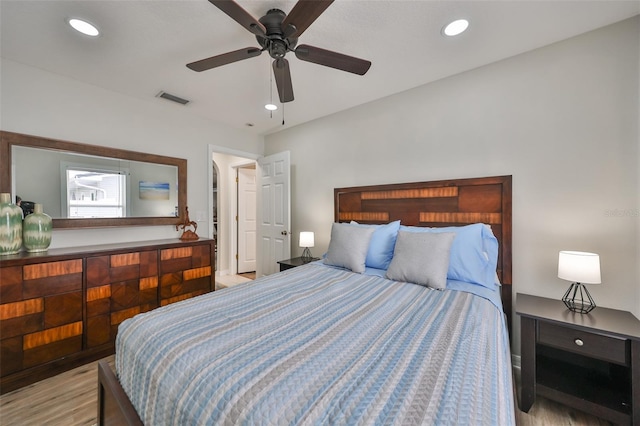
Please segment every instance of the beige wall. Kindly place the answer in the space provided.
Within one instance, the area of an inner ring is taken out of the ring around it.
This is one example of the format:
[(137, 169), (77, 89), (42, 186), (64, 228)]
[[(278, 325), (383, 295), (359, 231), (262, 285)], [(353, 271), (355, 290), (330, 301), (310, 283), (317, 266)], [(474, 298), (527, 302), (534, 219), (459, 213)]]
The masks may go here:
[[(150, 95), (149, 100), (136, 99), (4, 59), (1, 64), (1, 128), (5, 130), (96, 145), (101, 145), (188, 159), (188, 204), (191, 219), (198, 221), (198, 234), (203, 237), (209, 236), (209, 199), (211, 191), (208, 181), (211, 165), (208, 153), (209, 145), (224, 146), (251, 153), (262, 154), (263, 138), (200, 118), (188, 113), (188, 106), (180, 106)], [(173, 226), (134, 227), (54, 231), (51, 248), (128, 241), (142, 241), (180, 236)]]
[[(636, 165), (637, 181), (636, 207), (637, 225), (636, 232), (637, 236), (636, 251), (636, 260), (640, 255), (640, 193), (640, 169), (640, 144), (640, 117), (635, 124), (635, 129), (637, 140), (637, 161)], [(640, 83), (638, 83), (638, 96), (636, 100), (636, 106), (638, 113), (639, 118), (640, 116)], [(636, 286), (640, 287), (640, 262), (636, 261), (637, 271), (636, 282)], [(635, 302), (636, 309), (640, 309), (640, 289), (638, 289), (636, 293), (636, 304)], [(638, 64), (637, 66), (640, 71), (640, 42), (637, 47), (638, 55), (637, 54)], [(637, 310), (636, 310), (634, 315), (639, 316)]]
[[(639, 208), (639, 118), (639, 17), (374, 102), (265, 137), (265, 154), (290, 150), (292, 166), (292, 214), (294, 235), (302, 229), (316, 231), (315, 255), (327, 250), (333, 216), (333, 187), (511, 174), (513, 178), (513, 275), (515, 291), (559, 299), (570, 283), (557, 279), (557, 251), (565, 249), (591, 251), (601, 254), (603, 285), (589, 287), (598, 305), (630, 310), (640, 317), (640, 273), (638, 269), (640, 219), (634, 214), (617, 215), (613, 212)], [(519, 354), (519, 333), (515, 333), (514, 350)], [(294, 244), (292, 252), (300, 252)]]

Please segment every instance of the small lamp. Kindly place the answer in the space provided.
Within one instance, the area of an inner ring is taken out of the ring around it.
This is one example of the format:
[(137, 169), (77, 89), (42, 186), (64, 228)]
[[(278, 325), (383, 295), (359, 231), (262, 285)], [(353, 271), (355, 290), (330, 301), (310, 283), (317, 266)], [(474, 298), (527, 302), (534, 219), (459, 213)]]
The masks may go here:
[(601, 282), (599, 255), (594, 253), (571, 251), (560, 251), (558, 263), (558, 277), (564, 280), (573, 282), (562, 298), (563, 301), (569, 310), (580, 313), (588, 313), (596, 307), (595, 303), (584, 284), (600, 284)]
[(302, 231), (304, 232), (300, 232), (299, 239), (299, 246), (304, 248), (301, 258), (306, 261), (309, 261), (313, 258), (309, 249), (310, 247), (314, 247), (314, 232)]

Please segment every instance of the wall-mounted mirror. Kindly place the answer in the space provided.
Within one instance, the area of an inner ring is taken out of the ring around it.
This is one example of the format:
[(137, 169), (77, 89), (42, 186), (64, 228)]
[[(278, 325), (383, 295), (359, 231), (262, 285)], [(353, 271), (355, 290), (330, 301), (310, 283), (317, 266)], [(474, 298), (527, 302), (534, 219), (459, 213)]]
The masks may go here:
[(19, 196), (26, 214), (34, 203), (43, 204), (45, 213), (53, 217), (53, 228), (69, 228), (146, 225), (173, 225), (182, 221), (185, 213), (187, 184), (187, 160), (92, 145), (82, 144), (2, 131), (0, 135), (0, 192), (10, 192), (14, 198)]

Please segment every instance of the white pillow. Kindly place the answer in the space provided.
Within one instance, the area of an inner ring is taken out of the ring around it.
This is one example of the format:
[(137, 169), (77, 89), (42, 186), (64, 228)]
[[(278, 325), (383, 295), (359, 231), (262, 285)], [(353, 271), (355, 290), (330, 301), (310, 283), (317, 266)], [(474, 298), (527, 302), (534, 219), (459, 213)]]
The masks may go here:
[(387, 279), (413, 283), (439, 289), (446, 288), (447, 273), (449, 265), (450, 252), (456, 233), (439, 233), (413, 232), (399, 231), (392, 260), (386, 274)]
[(334, 223), (332, 227), (330, 244), (324, 262), (325, 264), (347, 268), (356, 273), (363, 273), (365, 270), (365, 262), (371, 237), (375, 229), (372, 227), (366, 227), (344, 223)]

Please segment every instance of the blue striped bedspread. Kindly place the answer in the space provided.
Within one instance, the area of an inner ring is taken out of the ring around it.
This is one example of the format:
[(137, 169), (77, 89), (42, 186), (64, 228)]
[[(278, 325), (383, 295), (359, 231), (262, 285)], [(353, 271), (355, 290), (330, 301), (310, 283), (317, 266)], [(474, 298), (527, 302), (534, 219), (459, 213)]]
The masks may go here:
[(390, 424), (465, 425), (515, 425), (514, 403), (508, 335), (503, 314), (490, 301), (466, 292), (450, 290), (439, 291), (412, 284), (393, 282), (380, 277), (356, 274), (312, 263), (250, 282), (181, 302), (130, 318), (120, 325), (116, 343), (116, 371), (122, 385), (145, 425), (383, 425)]

